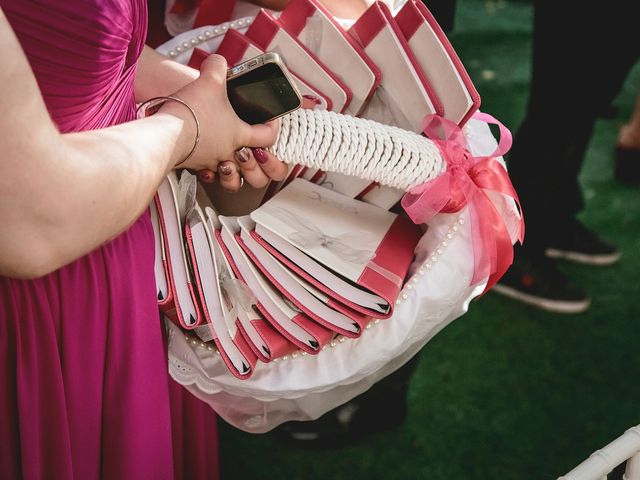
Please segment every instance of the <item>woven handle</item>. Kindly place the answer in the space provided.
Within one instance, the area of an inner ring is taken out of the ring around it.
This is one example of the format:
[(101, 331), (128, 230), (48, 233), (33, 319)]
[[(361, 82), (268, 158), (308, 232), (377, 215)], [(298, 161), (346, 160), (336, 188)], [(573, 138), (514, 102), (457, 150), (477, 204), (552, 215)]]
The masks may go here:
[(286, 163), (293, 163), (317, 169), (358, 177), (392, 187), (406, 190), (436, 177), (445, 170), (446, 166), (437, 147), (432, 141), (421, 135), (395, 127), (386, 125), (370, 120), (319, 110), (300, 109), (282, 118), (281, 128), (277, 143), (269, 150)]

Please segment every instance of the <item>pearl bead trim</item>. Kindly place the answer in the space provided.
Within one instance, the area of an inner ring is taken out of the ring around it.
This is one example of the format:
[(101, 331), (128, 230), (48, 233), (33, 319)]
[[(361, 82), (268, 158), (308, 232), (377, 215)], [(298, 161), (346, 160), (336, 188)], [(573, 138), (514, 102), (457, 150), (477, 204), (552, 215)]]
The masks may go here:
[(400, 305), (402, 301), (408, 299), (409, 292), (425, 273), (426, 271), (430, 271), (449, 245), (451, 241), (459, 230), (461, 225), (464, 225), (465, 221), (463, 217), (458, 217), (450, 227), (445, 235), (446, 240), (442, 240), (431, 255), (415, 273), (411, 279), (406, 283), (395, 303), (396, 305)]
[[(434, 265), (442, 255), (460, 228), (465, 222), (464, 218), (458, 217), (448, 230), (445, 236), (447, 240), (441, 241), (432, 254), (416, 272), (408, 282), (406, 282), (395, 304), (400, 305), (402, 301), (408, 299), (409, 293), (414, 287), (414, 286), (426, 272), (432, 270)], [(213, 351), (219, 354), (218, 349), (209, 342), (204, 342), (188, 334), (185, 334), (185, 339), (196, 347), (205, 348), (209, 351)], [(272, 362), (284, 361), (308, 355), (307, 351), (299, 350), (290, 354), (273, 359)], [(324, 351), (328, 348), (333, 348), (339, 343), (345, 342), (348, 338), (338, 334), (330, 343), (323, 346), (320, 351)], [(366, 325), (365, 329), (369, 330), (380, 323), (380, 319), (373, 319), (370, 323)], [(177, 363), (176, 366), (184, 371), (189, 367), (184, 367)]]
[(229, 29), (238, 29), (248, 27), (253, 22), (253, 18), (249, 17), (239, 19), (229, 22), (205, 31), (190, 39), (185, 41), (168, 52), (169, 57), (174, 58), (181, 54), (190, 50), (212, 38), (222, 35)]

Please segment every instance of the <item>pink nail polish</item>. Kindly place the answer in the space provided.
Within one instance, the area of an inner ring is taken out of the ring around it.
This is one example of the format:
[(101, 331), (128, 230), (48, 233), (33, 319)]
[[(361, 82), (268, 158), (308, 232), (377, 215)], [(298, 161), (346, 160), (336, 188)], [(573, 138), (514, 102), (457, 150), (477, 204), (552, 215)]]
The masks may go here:
[(265, 150), (261, 148), (253, 148), (252, 151), (255, 158), (258, 163), (263, 164), (267, 163), (268, 159), (268, 156)]
[(246, 147), (242, 147), (242, 148), (236, 151), (235, 153), (235, 157), (237, 161), (241, 163), (245, 163), (249, 162), (250, 158), (249, 155), (248, 150)]
[(233, 167), (227, 163), (223, 163), (218, 166), (218, 171), (222, 174), (226, 176), (231, 175), (233, 172)]

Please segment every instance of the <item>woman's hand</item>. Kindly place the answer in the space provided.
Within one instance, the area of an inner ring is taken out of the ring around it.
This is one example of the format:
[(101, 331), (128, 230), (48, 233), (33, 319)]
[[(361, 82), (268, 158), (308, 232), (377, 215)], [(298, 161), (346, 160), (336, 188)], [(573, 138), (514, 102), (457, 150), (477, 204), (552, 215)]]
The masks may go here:
[[(276, 121), (257, 125), (250, 125), (240, 119), (231, 106), (226, 93), (226, 79), (227, 65), (223, 56), (210, 55), (202, 64), (199, 78), (184, 87), (174, 94), (192, 107), (198, 117), (200, 125), (200, 141), (193, 154), (187, 161), (179, 164), (180, 167), (201, 171), (217, 172), (223, 188), (234, 191), (240, 187), (240, 175), (254, 187), (264, 186), (270, 179), (281, 180), (286, 176), (287, 167), (275, 157), (266, 153), (265, 148), (275, 144), (280, 124)], [(158, 112), (179, 116), (184, 119), (184, 139), (185, 157), (191, 149), (196, 135), (196, 125), (188, 110), (177, 102), (166, 102)], [(199, 176), (206, 181), (213, 181), (213, 174)], [(250, 153), (249, 148), (258, 149)]]
[[(221, 162), (218, 167), (218, 174), (221, 187), (230, 192), (238, 191), (242, 185), (242, 178), (255, 188), (261, 188), (267, 185), (270, 180), (281, 180), (285, 178), (288, 170), (286, 166), (276, 157), (272, 155), (262, 148), (251, 149), (244, 147), (235, 153), (236, 163), (228, 161)], [(213, 181), (213, 177), (210, 179), (203, 179), (209, 183)]]

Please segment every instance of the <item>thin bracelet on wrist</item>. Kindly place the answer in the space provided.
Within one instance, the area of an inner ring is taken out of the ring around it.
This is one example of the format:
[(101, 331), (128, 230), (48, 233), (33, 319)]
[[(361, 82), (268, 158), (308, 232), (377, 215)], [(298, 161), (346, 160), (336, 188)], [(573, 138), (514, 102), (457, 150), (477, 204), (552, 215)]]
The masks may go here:
[[(176, 167), (182, 164), (192, 157), (198, 145), (200, 138), (200, 124), (197, 116), (194, 110), (186, 102), (179, 98), (174, 96), (159, 96), (147, 100), (138, 106), (137, 111), (139, 118), (143, 118), (156, 112), (162, 105), (168, 101), (174, 101), (180, 103), (188, 109), (194, 119), (196, 127), (196, 133), (193, 146), (189, 153), (188, 153), (184, 159), (174, 165)], [(155, 109), (150, 114), (146, 113), (151, 109)]]

